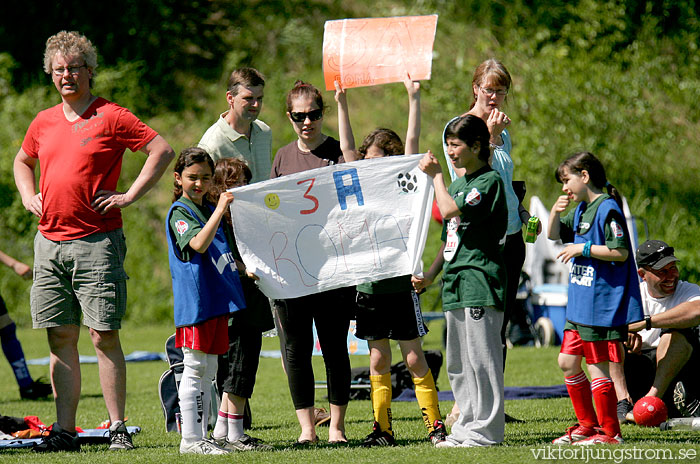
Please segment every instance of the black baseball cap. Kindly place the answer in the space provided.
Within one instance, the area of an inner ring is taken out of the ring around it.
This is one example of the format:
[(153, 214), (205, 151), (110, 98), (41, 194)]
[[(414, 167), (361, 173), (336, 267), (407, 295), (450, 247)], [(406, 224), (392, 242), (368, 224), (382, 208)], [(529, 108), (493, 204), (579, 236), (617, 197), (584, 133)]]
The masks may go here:
[(674, 248), (662, 241), (658, 240), (647, 240), (638, 247), (636, 253), (636, 259), (638, 267), (648, 266), (655, 270), (659, 270), (670, 263), (678, 261), (680, 260), (674, 256)]

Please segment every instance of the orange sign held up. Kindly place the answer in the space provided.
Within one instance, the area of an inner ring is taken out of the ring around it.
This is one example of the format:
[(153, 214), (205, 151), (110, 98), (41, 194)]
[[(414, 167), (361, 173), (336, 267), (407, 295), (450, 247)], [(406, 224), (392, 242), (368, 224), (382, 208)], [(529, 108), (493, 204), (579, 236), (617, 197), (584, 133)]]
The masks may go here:
[(367, 86), (404, 81), (407, 71), (413, 80), (430, 79), (432, 52), (438, 16), (436, 15), (383, 18), (344, 19), (326, 22), (324, 27), (323, 60), (325, 85), (327, 90), (335, 90), (334, 81), (339, 81), (344, 88)]

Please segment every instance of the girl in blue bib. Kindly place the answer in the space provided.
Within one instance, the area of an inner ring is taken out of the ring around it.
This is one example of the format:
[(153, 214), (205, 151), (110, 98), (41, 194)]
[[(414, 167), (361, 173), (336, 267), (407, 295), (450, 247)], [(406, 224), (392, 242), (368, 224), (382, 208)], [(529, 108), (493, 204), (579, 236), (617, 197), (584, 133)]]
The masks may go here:
[(199, 148), (184, 149), (175, 164), (174, 202), (167, 215), (166, 230), (174, 298), (174, 319), (176, 327), (176, 347), (182, 348), (184, 359), (184, 369), (178, 392), (182, 420), (180, 452), (196, 454), (224, 454), (228, 452), (206, 438), (211, 395), (211, 385), (217, 370), (217, 357), (228, 351), (228, 315), (245, 307), (242, 288), (232, 250), (231, 239), (220, 222), (234, 196), (229, 192), (222, 192), (216, 205), (206, 202), (206, 196), (212, 186), (214, 164), (207, 152)]
[[(616, 408), (617, 399), (609, 371), (609, 362), (621, 362), (622, 357), (620, 341), (626, 338), (627, 323), (643, 319), (640, 294), (634, 261), (630, 256), (631, 245), (622, 208), (620, 193), (608, 182), (601, 162), (592, 153), (582, 152), (570, 157), (559, 165), (554, 175), (566, 194), (559, 197), (552, 208), (548, 226), (548, 238), (569, 243), (557, 257), (565, 263), (569, 263), (570, 269), (566, 314), (567, 320), (558, 361), (565, 376), (565, 380), (578, 422), (562, 436), (554, 440), (554, 444), (622, 444)], [(592, 381), (588, 380), (580, 364), (585, 356)], [(560, 217), (572, 201), (579, 204), (564, 217)]]

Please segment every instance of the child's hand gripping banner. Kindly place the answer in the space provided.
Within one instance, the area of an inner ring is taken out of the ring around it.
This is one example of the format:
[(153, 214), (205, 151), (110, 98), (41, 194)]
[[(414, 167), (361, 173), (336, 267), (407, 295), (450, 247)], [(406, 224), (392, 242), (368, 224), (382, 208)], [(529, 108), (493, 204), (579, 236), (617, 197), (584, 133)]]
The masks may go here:
[(267, 297), (278, 299), (293, 298), (336, 288), (421, 272), (421, 258), (427, 234), (433, 190), (429, 177), (417, 167), (422, 155), (404, 155), (340, 164), (298, 173), (230, 190), (235, 198), (231, 206), (235, 235), (242, 258), (248, 269), (260, 277), (259, 287)]
[(324, 28), (323, 57), (324, 77), (326, 90), (335, 90), (334, 81), (339, 81), (343, 88), (361, 87), (403, 81), (408, 71), (412, 80), (423, 80), (430, 79), (433, 46), (438, 15), (418, 16), (379, 18), (347, 19), (326, 22)]

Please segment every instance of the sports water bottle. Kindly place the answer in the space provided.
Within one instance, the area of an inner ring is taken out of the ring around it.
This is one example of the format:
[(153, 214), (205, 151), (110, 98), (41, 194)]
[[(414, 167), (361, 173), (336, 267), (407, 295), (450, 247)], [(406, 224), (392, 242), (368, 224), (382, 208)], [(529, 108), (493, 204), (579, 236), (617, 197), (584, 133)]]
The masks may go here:
[(696, 430), (700, 430), (700, 417), (685, 417), (683, 418), (674, 418), (660, 424), (660, 428), (662, 431), (669, 430), (677, 431)]

